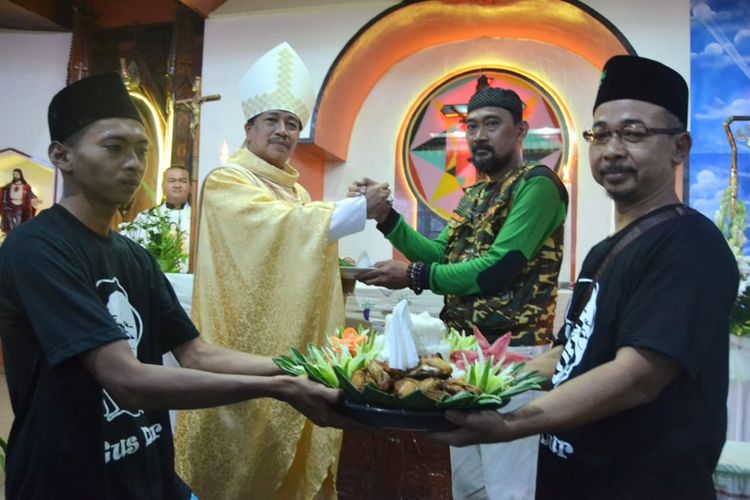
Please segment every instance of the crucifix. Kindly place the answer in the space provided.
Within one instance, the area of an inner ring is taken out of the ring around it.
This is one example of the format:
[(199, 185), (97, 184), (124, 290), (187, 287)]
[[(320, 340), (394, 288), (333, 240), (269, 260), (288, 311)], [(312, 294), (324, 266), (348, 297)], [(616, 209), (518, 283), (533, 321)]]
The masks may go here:
[[(735, 121), (750, 121), (750, 116), (731, 116), (722, 124), (730, 144), (731, 154), (730, 172), (729, 183), (730, 194), (729, 207), (729, 217), (730, 221), (734, 219), (735, 206), (738, 196), (738, 189), (739, 185), (737, 159), (737, 148), (734, 134), (730, 126)], [(747, 140), (740, 128), (738, 136), (741, 140)]]
[(201, 95), (201, 77), (196, 75), (192, 89), (194, 95), (188, 99), (184, 99), (175, 101), (176, 105), (187, 106), (191, 114), (191, 121), (190, 125), (192, 149), (190, 170), (191, 182), (191, 198), (193, 205), (191, 212), (189, 255), (189, 267), (188, 272), (193, 273), (194, 267), (197, 238), (197, 225), (199, 206), (197, 196), (197, 192), (199, 153), (200, 118), (201, 106), (204, 102), (217, 101), (222, 97), (218, 94), (210, 95), (205, 96)]
[(83, 61), (77, 61), (72, 68), (76, 72), (74, 77), (76, 81), (80, 80), (88, 76), (88, 67)]

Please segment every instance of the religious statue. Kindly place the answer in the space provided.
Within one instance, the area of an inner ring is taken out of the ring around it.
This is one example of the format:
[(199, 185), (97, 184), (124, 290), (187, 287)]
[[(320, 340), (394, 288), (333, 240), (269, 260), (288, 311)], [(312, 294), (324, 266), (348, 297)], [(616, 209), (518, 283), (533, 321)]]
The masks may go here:
[(8, 233), (19, 225), (29, 220), (35, 216), (39, 199), (33, 192), (30, 185), (23, 176), (23, 172), (19, 167), (13, 170), (11, 182), (0, 188), (0, 210), (2, 214), (2, 232)]

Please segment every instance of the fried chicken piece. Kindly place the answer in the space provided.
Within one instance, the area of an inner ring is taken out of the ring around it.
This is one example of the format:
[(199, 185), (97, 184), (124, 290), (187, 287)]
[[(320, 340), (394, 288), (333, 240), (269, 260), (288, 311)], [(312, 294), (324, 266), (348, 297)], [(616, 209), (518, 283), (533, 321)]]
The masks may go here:
[(351, 382), (358, 390), (363, 390), (368, 381), (367, 373), (362, 369), (355, 371), (352, 375)]
[(445, 388), (446, 388), (446, 384), (445, 380), (433, 377), (431, 377), (419, 381), (418, 383), (420, 391), (428, 397), (435, 400), (439, 400), (449, 395)]
[(398, 380), (394, 383), (393, 392), (397, 397), (402, 398), (408, 396), (418, 390), (419, 390), (419, 383), (417, 380), (410, 378), (405, 378)]
[(366, 368), (367, 374), (373, 383), (381, 390), (388, 393), (393, 385), (393, 379), (384, 368), (383, 364), (377, 361), (370, 362)]
[(406, 377), (406, 372), (402, 370), (396, 369), (390, 367), (387, 361), (382, 362), (376, 361), (375, 362), (379, 363), (386, 372), (392, 379), (397, 380)]
[(406, 375), (417, 379), (422, 379), (431, 377), (444, 378), (444, 379), (450, 377), (452, 373), (452, 367), (438, 355), (431, 356), (421, 356), (419, 365), (414, 369), (408, 372)]
[(456, 394), (462, 391), (466, 391), (478, 395), (482, 395), (482, 390), (475, 386), (467, 383), (463, 380), (450, 378), (446, 382), (446, 389), (449, 394), (452, 395)]

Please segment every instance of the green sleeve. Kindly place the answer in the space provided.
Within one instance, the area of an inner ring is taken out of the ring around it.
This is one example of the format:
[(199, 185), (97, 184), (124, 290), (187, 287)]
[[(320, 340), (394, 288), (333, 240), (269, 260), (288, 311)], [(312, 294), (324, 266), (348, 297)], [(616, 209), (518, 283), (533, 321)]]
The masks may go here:
[(442, 262), (444, 259), (448, 230), (447, 225), (434, 241), (428, 238), (419, 233), (405, 222), (400, 214), (393, 230), (386, 234), (386, 237), (397, 250), (404, 254), (409, 261), (415, 262), (415, 261), (427, 263)]
[[(510, 286), (515, 278), (523, 269), (528, 261), (538, 253), (544, 242), (565, 220), (567, 207), (559, 189), (551, 179), (543, 176), (537, 176), (521, 182), (514, 195), (511, 210), (506, 221), (486, 254), (468, 261), (448, 264), (434, 263), (429, 267), (429, 288), (437, 294), (470, 295), (495, 293)], [(480, 276), (486, 272), (492, 272), (493, 276), (501, 276), (499, 280), (492, 280), (494, 289), (488, 289), (480, 286)]]

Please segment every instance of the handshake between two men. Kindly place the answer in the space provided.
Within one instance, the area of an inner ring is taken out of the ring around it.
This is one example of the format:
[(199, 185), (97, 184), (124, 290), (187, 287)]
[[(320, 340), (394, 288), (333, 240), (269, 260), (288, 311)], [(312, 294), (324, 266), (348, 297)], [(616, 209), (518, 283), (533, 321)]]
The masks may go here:
[[(352, 182), (348, 189), (348, 197), (365, 196), (367, 203), (367, 218), (375, 220), (379, 226), (385, 223), (392, 211), (393, 200), (390, 189), (387, 183), (379, 183), (366, 177)], [(409, 263), (392, 260), (376, 262), (373, 270), (358, 274), (357, 279), (365, 284), (381, 286), (392, 289), (402, 289), (410, 286), (410, 280)]]

